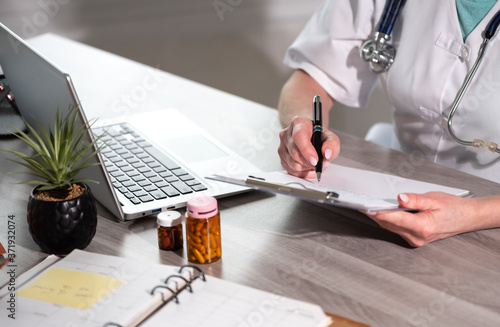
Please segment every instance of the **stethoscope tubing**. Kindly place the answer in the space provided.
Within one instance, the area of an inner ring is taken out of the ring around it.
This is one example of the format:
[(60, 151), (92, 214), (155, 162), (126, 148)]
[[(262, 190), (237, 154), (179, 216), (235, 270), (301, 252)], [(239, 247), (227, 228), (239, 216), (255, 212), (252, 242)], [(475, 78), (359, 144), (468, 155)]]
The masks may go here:
[(497, 29), (500, 24), (500, 11), (498, 11), (492, 19), (488, 25), (484, 33), (484, 37), (488, 39), (491, 39), (495, 34)]
[(386, 4), (381, 21), (379, 27), (378, 31), (387, 35), (391, 34), (394, 24), (399, 14), (399, 12), (405, 1), (406, 0), (389, 0)]
[[(452, 120), (455, 113), (459, 105), (479, 67), (484, 55), (489, 39), (485, 38), (481, 44), (478, 56), (472, 68), (467, 75), (460, 89), (459, 90), (450, 110), (447, 121), (447, 125), (448, 131), (451, 137), (458, 143), (462, 145), (476, 147), (474, 142), (465, 141), (456, 136), (452, 129)], [(495, 151), (498, 152), (498, 150)]]
[[(467, 146), (471, 146), (475, 148), (479, 148), (484, 145), (477, 142), (483, 142), (480, 140), (466, 141), (461, 139), (453, 132), (452, 125), (452, 120), (455, 113), (459, 105), (478, 69), (482, 61), (490, 39), (495, 35), (497, 29), (500, 24), (500, 11), (495, 14), (495, 15), (490, 22), (484, 32), (484, 38), (479, 50), (477, 58), (473, 66), (470, 71), (467, 75), (460, 89), (459, 90), (450, 110), (447, 121), (447, 128), (450, 135), (456, 142), (462, 145)], [(497, 146), (493, 151), (500, 154), (500, 150)]]

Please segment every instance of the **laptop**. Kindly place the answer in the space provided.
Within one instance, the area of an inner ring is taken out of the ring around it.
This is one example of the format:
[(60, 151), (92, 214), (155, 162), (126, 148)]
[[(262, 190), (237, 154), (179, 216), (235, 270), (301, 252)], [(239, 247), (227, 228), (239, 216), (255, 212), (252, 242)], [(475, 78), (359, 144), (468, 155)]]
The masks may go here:
[[(260, 170), (215, 139), (176, 109), (165, 109), (127, 117), (127, 122), (118, 122), (110, 126), (100, 126), (88, 134), (89, 142), (105, 131), (104, 142), (109, 145), (94, 159), (102, 164), (86, 169), (81, 175), (99, 182), (89, 184), (95, 198), (114, 215), (120, 220), (130, 220), (152, 215), (162, 211), (184, 207), (190, 198), (201, 195), (210, 195), (218, 198), (248, 191), (245, 187), (216, 182), (204, 177), (219, 173), (234, 173)], [(46, 127), (53, 126), (55, 114), (58, 108), (62, 111), (72, 106), (77, 106), (81, 124), (88, 124), (84, 108), (78, 98), (75, 88), (69, 75), (58, 68), (5, 26), (0, 23), (0, 63), (22, 115), (32, 126), (36, 126), (38, 120)], [(98, 109), (106, 112), (106, 107)]]

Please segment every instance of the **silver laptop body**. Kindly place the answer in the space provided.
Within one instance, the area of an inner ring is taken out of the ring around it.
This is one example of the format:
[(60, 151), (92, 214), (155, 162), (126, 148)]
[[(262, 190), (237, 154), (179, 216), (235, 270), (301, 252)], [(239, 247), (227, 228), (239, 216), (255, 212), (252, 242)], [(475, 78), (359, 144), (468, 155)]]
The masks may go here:
[[(210, 195), (216, 197), (222, 197), (249, 190), (242, 187), (208, 180), (203, 177), (231, 169), (236, 173), (258, 171), (257, 168), (220, 143), (175, 109), (167, 109), (128, 117), (129, 126), (134, 129), (132, 134), (142, 142), (138, 148), (148, 147), (148, 154), (153, 153), (157, 159), (150, 175), (156, 174), (153, 180), (157, 181), (162, 175), (174, 175), (159, 182), (150, 182), (150, 189), (160, 185), (152, 199), (137, 191), (135, 186), (130, 191), (117, 183), (118, 179), (114, 174), (115, 163), (109, 164), (109, 159), (103, 159), (106, 154), (102, 153), (95, 158), (102, 164), (85, 170), (81, 175), (99, 182), (89, 184), (96, 199), (120, 220), (129, 220), (147, 216), (166, 210), (184, 207), (189, 199), (198, 195)], [(0, 63), (23, 117), (34, 127), (39, 120), (45, 127), (53, 125), (55, 114), (59, 107), (62, 112), (71, 106), (79, 107), (80, 124), (88, 123), (85, 113), (69, 75), (62, 71), (2, 24), (0, 24)], [(165, 168), (173, 161), (182, 168), (182, 174), (165, 172), (158, 164)], [(124, 133), (120, 122), (112, 127), (104, 127), (99, 130), (111, 134)], [(173, 184), (178, 181), (193, 183), (199, 191), (179, 187), (180, 183)], [(186, 133), (179, 133), (178, 126), (189, 126)], [(170, 122), (170, 128), (164, 130), (165, 122)], [(95, 138), (94, 133), (89, 133), (89, 141)], [(128, 134), (124, 143), (130, 144)], [(128, 172), (125, 173), (121, 179), (126, 179)], [(173, 148), (173, 152), (169, 154), (168, 148)], [(130, 178), (128, 185), (136, 180)], [(128, 156), (135, 154), (129, 151)], [(132, 162), (130, 166), (136, 168)]]

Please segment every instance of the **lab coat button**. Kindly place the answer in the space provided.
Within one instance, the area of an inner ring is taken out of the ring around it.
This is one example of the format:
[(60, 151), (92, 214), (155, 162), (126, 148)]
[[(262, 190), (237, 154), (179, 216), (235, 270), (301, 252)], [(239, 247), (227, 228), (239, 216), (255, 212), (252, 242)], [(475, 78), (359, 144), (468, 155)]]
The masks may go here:
[(467, 58), (469, 56), (469, 52), (468, 52), (467, 48), (463, 47), (465, 48), (462, 48), (461, 55), (462, 58)]

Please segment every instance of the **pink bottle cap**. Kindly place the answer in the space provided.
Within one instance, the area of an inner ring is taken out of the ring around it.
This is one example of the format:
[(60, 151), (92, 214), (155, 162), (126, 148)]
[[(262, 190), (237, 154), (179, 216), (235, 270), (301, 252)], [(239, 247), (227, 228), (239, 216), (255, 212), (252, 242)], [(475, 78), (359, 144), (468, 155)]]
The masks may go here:
[(214, 197), (208, 196), (198, 196), (200, 197), (195, 197), (187, 201), (187, 207), (188, 215), (193, 218), (209, 218), (215, 215), (217, 211), (217, 201)]

